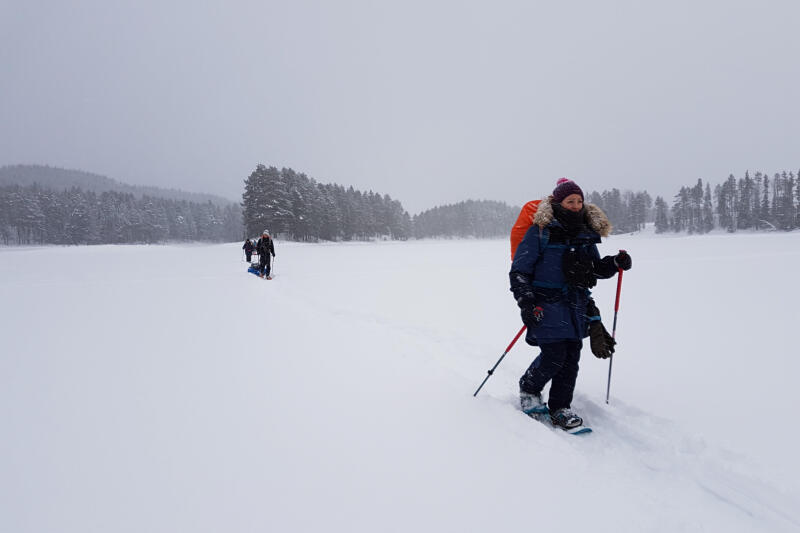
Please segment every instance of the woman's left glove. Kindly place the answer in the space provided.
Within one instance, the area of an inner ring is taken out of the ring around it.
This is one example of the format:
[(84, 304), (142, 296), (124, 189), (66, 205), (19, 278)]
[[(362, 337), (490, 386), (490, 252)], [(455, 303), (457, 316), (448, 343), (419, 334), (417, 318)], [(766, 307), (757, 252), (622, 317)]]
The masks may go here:
[(630, 255), (624, 250), (620, 250), (620, 251), (614, 258), (614, 264), (619, 268), (625, 271), (629, 270), (632, 266), (632, 260)]
[(598, 320), (590, 323), (589, 329), (591, 352), (597, 357), (603, 359), (610, 357), (614, 353), (616, 341), (607, 331), (601, 322)]

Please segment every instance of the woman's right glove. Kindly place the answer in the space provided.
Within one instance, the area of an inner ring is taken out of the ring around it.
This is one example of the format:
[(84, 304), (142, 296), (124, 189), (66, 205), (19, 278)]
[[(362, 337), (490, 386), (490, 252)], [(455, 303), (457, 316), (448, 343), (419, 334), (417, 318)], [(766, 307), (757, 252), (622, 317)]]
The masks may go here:
[(532, 329), (539, 325), (542, 322), (544, 315), (542, 307), (538, 306), (526, 306), (521, 309), (521, 317), (523, 322), (528, 329)]
[(597, 320), (591, 322), (589, 328), (590, 344), (592, 353), (597, 357), (603, 359), (610, 357), (614, 352), (614, 347), (616, 343), (615, 339), (607, 332), (601, 321)]

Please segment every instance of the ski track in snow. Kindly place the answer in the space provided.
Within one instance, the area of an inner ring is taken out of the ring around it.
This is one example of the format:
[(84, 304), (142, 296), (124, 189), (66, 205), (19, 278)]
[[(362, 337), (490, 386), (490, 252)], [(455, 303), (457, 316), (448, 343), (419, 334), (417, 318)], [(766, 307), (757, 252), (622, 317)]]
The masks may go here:
[[(585, 418), (586, 424), (596, 430), (592, 435), (575, 436), (542, 426), (562, 437), (567, 445), (571, 445), (601, 460), (608, 454), (626, 457), (627, 462), (637, 465), (674, 484), (680, 485), (693, 484), (720, 502), (756, 522), (766, 520), (782, 522), (791, 527), (800, 527), (800, 518), (782, 510), (792, 507), (792, 501), (755, 479), (733, 473), (721, 457), (746, 462), (745, 458), (720, 449), (714, 450), (699, 436), (681, 435), (671, 421), (653, 416), (617, 400), (610, 409), (588, 400), (577, 393), (574, 406)], [(366, 312), (359, 312), (331, 305), (328, 311), (342, 320), (368, 327), (384, 328), (390, 331), (380, 334), (384, 337), (401, 337), (400, 343), (407, 346), (419, 344), (420, 339), (427, 339), (422, 351), (440, 364), (470, 350), (468, 344), (457, 339), (445, 338), (432, 327), (400, 325)], [(518, 411), (518, 396), (514, 394), (498, 400)], [(467, 379), (475, 377), (463, 372), (456, 372), (461, 377)], [(591, 443), (573, 442), (573, 439), (592, 439)], [(524, 335), (519, 342), (524, 344)]]

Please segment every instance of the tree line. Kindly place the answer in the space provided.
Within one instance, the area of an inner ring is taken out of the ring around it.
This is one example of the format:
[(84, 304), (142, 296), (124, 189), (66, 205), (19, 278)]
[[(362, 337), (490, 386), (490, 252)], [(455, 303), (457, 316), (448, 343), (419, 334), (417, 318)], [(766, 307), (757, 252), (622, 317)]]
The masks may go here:
[(604, 191), (600, 193), (593, 191), (588, 194), (586, 201), (594, 204), (602, 209), (613, 226), (612, 233), (618, 234), (638, 231), (644, 228), (645, 224), (651, 220), (651, 213), (653, 201), (650, 195), (645, 191), (632, 192), (627, 191), (622, 192), (618, 189), (614, 188), (609, 191)]
[[(110, 190), (89, 192), (75, 186), (60, 190), (34, 185), (0, 185), (0, 240), (5, 244), (65, 244), (154, 243), (168, 241), (233, 241), (268, 230), (275, 236), (295, 241), (325, 241), (454, 237), (506, 237), (521, 208), (494, 201), (470, 200), (450, 205), (438, 206), (411, 217), (398, 200), (370, 191), (366, 193), (336, 184), (323, 184), (289, 168), (258, 165), (246, 180), (241, 205), (186, 201)], [(698, 179), (694, 186), (682, 187), (670, 205), (660, 196), (653, 201), (646, 191), (632, 192), (615, 189), (589, 193), (585, 199), (603, 209), (617, 233), (640, 231), (647, 222), (654, 222), (657, 234), (669, 231), (701, 234), (720, 228), (733, 232), (740, 230), (791, 230), (800, 227), (800, 174), (783, 171), (770, 177), (760, 172), (737, 179), (734, 175), (715, 187)], [(18, 173), (26, 167), (5, 167), (4, 171)]]
[(459, 203), (435, 207), (412, 217), (413, 229), (415, 238), (450, 237), (461, 238), (465, 237), (488, 238), (508, 235), (519, 213), (520, 208), (509, 206), (503, 202), (467, 200)]
[(800, 204), (800, 173), (787, 172), (775, 173), (772, 178), (758, 171), (752, 177), (748, 170), (742, 178), (736, 178), (732, 173), (725, 182), (715, 186), (712, 193), (711, 185), (699, 179), (694, 186), (681, 188), (670, 207), (663, 198), (657, 197), (655, 203), (655, 227), (657, 234), (669, 231), (696, 234), (706, 233), (716, 228), (724, 229), (729, 232), (741, 230), (792, 230), (800, 227), (800, 214), (797, 209)]
[[(259, 164), (246, 179), (242, 202), (242, 211), (246, 235), (255, 236), (267, 229), (273, 236), (296, 241), (393, 239), (451, 237), (489, 238), (507, 236), (520, 211), (519, 206), (510, 206), (503, 202), (482, 200), (468, 200), (454, 204), (434, 207), (410, 218), (400, 202), (370, 191), (366, 193), (336, 184), (323, 184), (290, 168), (278, 168)], [(616, 188), (602, 193), (592, 192), (586, 199), (602, 208), (609, 217), (617, 233), (641, 230), (651, 215), (652, 199), (646, 192), (622, 192)]]
[(208, 202), (200, 203), (146, 196), (137, 197), (129, 193), (106, 191), (99, 194), (76, 187), (62, 190), (45, 189), (36, 184), (27, 186), (15, 185), (0, 186), (0, 239), (6, 244), (112, 244), (155, 243), (167, 241), (198, 241), (227, 242), (238, 240), (242, 233), (240, 208), (236, 203), (223, 207)]
[[(469, 200), (455, 204), (437, 207), (423, 212), (413, 218), (414, 235), (418, 238), (433, 237), (472, 237), (487, 238), (508, 236), (511, 228), (519, 215), (521, 208), (517, 206), (510, 206), (502, 202)], [(618, 188), (600, 192), (592, 191), (585, 197), (586, 201), (594, 204), (601, 208), (612, 223), (614, 233), (625, 233), (641, 230), (650, 219), (652, 208), (652, 199), (646, 191), (634, 192), (629, 191), (621, 192)]]
[(323, 184), (289, 168), (278, 169), (259, 164), (246, 180), (242, 203), (243, 220), (247, 235), (254, 236), (267, 229), (274, 236), (297, 241), (339, 241), (381, 239), (405, 239), (411, 236), (412, 225), (410, 217), (399, 202), (386, 195), (382, 196), (372, 191), (366, 193), (336, 184)]

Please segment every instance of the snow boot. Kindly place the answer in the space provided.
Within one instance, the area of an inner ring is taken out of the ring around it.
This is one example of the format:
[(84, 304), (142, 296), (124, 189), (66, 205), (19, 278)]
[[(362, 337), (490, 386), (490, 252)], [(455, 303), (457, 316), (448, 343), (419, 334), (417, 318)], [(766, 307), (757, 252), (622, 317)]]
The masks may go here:
[(583, 425), (583, 419), (568, 408), (561, 408), (550, 414), (551, 420), (553, 425), (560, 428), (568, 431)]
[(534, 416), (548, 413), (549, 411), (547, 405), (543, 401), (540, 393), (528, 393), (520, 390), (520, 404), (523, 412), (530, 416)]

